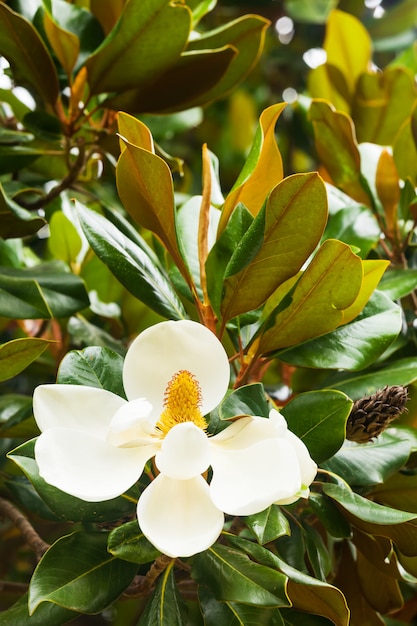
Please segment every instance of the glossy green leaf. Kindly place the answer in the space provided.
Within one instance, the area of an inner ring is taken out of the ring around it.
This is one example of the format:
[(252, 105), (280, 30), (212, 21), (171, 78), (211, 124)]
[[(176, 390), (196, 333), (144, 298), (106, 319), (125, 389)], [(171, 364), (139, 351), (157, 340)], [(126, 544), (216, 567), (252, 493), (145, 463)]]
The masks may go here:
[(59, 91), (58, 78), (53, 62), (45, 45), (32, 24), (4, 4), (0, 2), (0, 54), (6, 57), (11, 64), (16, 82), (30, 85), (51, 108), (58, 98)]
[(218, 408), (219, 414), (221, 419), (225, 420), (242, 415), (255, 415), (265, 417), (269, 415), (270, 408), (266, 399), (264, 387), (261, 383), (254, 383), (237, 388), (224, 399)]
[(136, 88), (125, 91), (112, 97), (105, 101), (105, 105), (113, 109), (120, 109), (131, 112), (164, 113), (179, 111), (197, 106), (200, 100), (206, 102), (205, 92), (220, 81), (236, 56), (236, 50), (231, 46), (226, 46), (217, 50), (192, 51), (182, 53), (175, 64), (169, 68), (152, 83), (151, 88), (146, 85), (142, 88)]
[(313, 459), (319, 464), (335, 454), (342, 445), (345, 437), (345, 425), (353, 403), (345, 394), (325, 389), (318, 391), (313, 391), (299, 394), (282, 408), (281, 412), (287, 421), (289, 429), (297, 435), (306, 445)]
[[(31, 615), (42, 602), (52, 603), (68, 609), (86, 613), (97, 613), (103, 610), (113, 602), (126, 588), (131, 582), (137, 571), (137, 566), (117, 558), (107, 552), (107, 533), (99, 532), (76, 532), (57, 540), (43, 556), (32, 576), (29, 591), (29, 610)], [(53, 577), (49, 574), (54, 571)]]
[(274, 540), (283, 535), (289, 535), (290, 531), (289, 524), (287, 519), (278, 506), (273, 504), (262, 512), (252, 515), (244, 517), (245, 522), (255, 535), (259, 543), (262, 545), (266, 544)]
[(205, 626), (221, 626), (225, 625), (230, 626), (285, 626), (279, 611), (277, 608), (269, 609), (231, 602), (219, 602), (208, 588), (200, 587), (199, 592), (199, 600), (203, 613)]
[(344, 514), (351, 523), (364, 532), (370, 534), (389, 538), (398, 546), (399, 550), (407, 556), (417, 556), (417, 518), (415, 514), (389, 508), (376, 503), (353, 492), (345, 485), (323, 484), (323, 491), (338, 503)]
[(34, 613), (30, 615), (28, 608), (28, 593), (24, 593), (10, 608), (0, 612), (0, 626), (62, 626), (68, 623), (78, 617), (79, 613), (62, 607), (55, 604), (47, 603), (40, 605)]
[(187, 622), (186, 618), (187, 610), (184, 601), (178, 591), (175, 580), (173, 566), (175, 561), (172, 561), (159, 578), (155, 590), (147, 604), (137, 626), (186, 626)]
[(115, 276), (131, 293), (158, 313), (170, 319), (183, 319), (186, 315), (183, 307), (162, 267), (155, 264), (153, 256), (149, 258), (145, 251), (145, 243), (140, 247), (128, 238), (110, 222), (97, 213), (78, 205), (78, 212), (83, 230), (91, 246), (97, 255), (109, 268)]
[[(302, 345), (279, 352), (279, 357), (286, 362), (301, 366), (335, 369), (340, 368), (350, 370), (356, 370), (364, 368), (372, 364), (389, 346), (401, 330), (401, 309), (383, 294), (376, 291), (362, 312), (353, 322), (341, 327), (330, 333), (307, 342)], [(345, 391), (345, 387), (338, 385), (339, 390)]]
[(388, 67), (381, 73), (365, 73), (360, 77), (357, 87), (358, 91), (355, 109), (355, 124), (358, 141), (376, 143), (380, 145), (392, 145), (400, 128), (410, 115), (416, 96), (413, 73), (401, 67)]
[(349, 246), (337, 240), (325, 240), (290, 294), (288, 307), (282, 309), (282, 302), (277, 306), (267, 318), (259, 340), (258, 353), (272, 352), (332, 331), (343, 322), (345, 310), (355, 302), (361, 289), (363, 273), (362, 264), (358, 256), (354, 254)]
[(0, 185), (0, 236), (4, 239), (22, 237), (34, 234), (46, 224), (45, 220), (41, 217), (23, 209), (11, 199), (7, 197), (1, 184)]
[(314, 492), (310, 492), (309, 497), (309, 504), (327, 531), (331, 536), (339, 539), (343, 538), (347, 538), (351, 536), (351, 528), (345, 517), (341, 513), (334, 501), (324, 494)]
[(54, 514), (41, 498), (32, 485), (26, 476), (18, 476), (4, 482), (8, 491), (12, 494), (14, 503), (21, 507), (24, 511), (28, 511), (41, 519), (56, 522), (60, 521), (58, 516)]
[(4, 267), (0, 268), (0, 315), (7, 317), (21, 319), (36, 319), (40, 318), (47, 319), (54, 317), (66, 317), (90, 305), (83, 281), (77, 276), (64, 271), (59, 272), (60, 264), (41, 264), (28, 269), (21, 269)]
[[(370, 200), (368, 193), (365, 188), (361, 174), (359, 152), (352, 120), (346, 113), (336, 110), (328, 101), (316, 99), (312, 102), (309, 114), (313, 125), (316, 149), (320, 160), (329, 174), (334, 184), (360, 203), (369, 206)], [(337, 153), (337, 160), (333, 157)]]
[(0, 382), (12, 378), (21, 372), (34, 361), (47, 349), (51, 342), (45, 339), (33, 337), (16, 339), (0, 345)]
[(123, 361), (121, 355), (105, 347), (93, 346), (81, 350), (71, 351), (66, 354), (60, 364), (57, 376), (57, 382), (61, 384), (83, 385), (93, 387), (105, 389), (123, 397), (124, 393), (122, 377)]
[(392, 434), (388, 430), (383, 433), (374, 441), (364, 444), (356, 444), (347, 440), (342, 448), (330, 459), (322, 466), (342, 477), (345, 481), (351, 485), (363, 487), (383, 483), (406, 463), (411, 451), (411, 446), (408, 440)]
[(329, 551), (324, 542), (320, 533), (311, 525), (305, 523), (303, 524), (304, 536), (304, 540), (306, 547), (306, 555), (310, 564), (312, 572), (317, 579), (326, 582), (332, 570), (332, 559)]
[(368, 207), (357, 205), (353, 205), (339, 210), (329, 218), (324, 235), (325, 239), (337, 239), (343, 241), (351, 246), (359, 248), (358, 255), (362, 258), (366, 258), (371, 250), (378, 243), (380, 235), (380, 229), (374, 216)]
[(32, 398), (30, 397), (18, 394), (10, 394), (4, 393), (0, 398), (0, 437), (31, 437), (37, 434), (38, 430), (33, 421), (28, 419), (32, 416)]
[(8, 456), (20, 467), (29, 479), (43, 500), (58, 517), (63, 520), (90, 522), (104, 522), (116, 520), (135, 513), (136, 505), (134, 498), (122, 496), (105, 502), (93, 503), (87, 502), (71, 496), (48, 484), (40, 477), (37, 465), (34, 459), (34, 448), (35, 440), (32, 439), (10, 452)]
[(266, 30), (270, 23), (267, 19), (260, 15), (244, 15), (211, 31), (202, 32), (199, 37), (189, 39), (186, 51), (205, 51), (229, 46), (237, 52), (223, 76), (216, 85), (187, 103), (188, 109), (192, 106), (199, 106), (223, 96), (229, 92), (246, 77), (258, 60), (263, 48)]
[(349, 626), (349, 609), (343, 594), (338, 588), (304, 573), (290, 566), (286, 562), (264, 547), (239, 537), (228, 535), (228, 541), (233, 545), (248, 553), (252, 558), (266, 566), (271, 567), (288, 577), (288, 594), (294, 609), (304, 611), (309, 614), (320, 615), (329, 619), (337, 626)]
[(383, 368), (378, 367), (373, 370), (362, 373), (344, 373), (329, 377), (326, 381), (326, 386), (337, 388), (345, 393), (354, 400), (367, 396), (382, 388), (387, 385), (402, 385), (406, 386), (414, 382), (417, 378), (417, 360), (414, 356), (387, 363)]
[(145, 538), (136, 520), (116, 528), (110, 532), (108, 540), (108, 549), (110, 553), (121, 559), (140, 564), (147, 563), (155, 560), (161, 553)]
[[(224, 319), (228, 320), (242, 313), (258, 308), (273, 292), (283, 282), (298, 272), (302, 265), (317, 245), (323, 231), (327, 215), (327, 205), (325, 188), (321, 179), (316, 173), (295, 175), (286, 178), (273, 189), (264, 208), (259, 213), (237, 247), (225, 270), (224, 295), (221, 308)], [(306, 207), (315, 207), (311, 212)]]
[(94, 324), (89, 322), (82, 315), (78, 315), (70, 318), (68, 322), (67, 329), (71, 337), (74, 344), (88, 347), (95, 346), (107, 348), (123, 356), (125, 355), (127, 349), (125, 345), (122, 341), (116, 339), (103, 329)]
[(187, 275), (188, 271), (180, 253), (176, 234), (173, 183), (171, 173), (166, 162), (153, 152), (153, 140), (148, 129), (138, 119), (135, 124), (139, 127), (133, 135), (133, 140), (137, 140), (138, 136), (144, 137), (139, 146), (130, 143), (131, 132), (128, 136), (123, 136), (122, 153), (117, 164), (116, 178), (119, 195), (127, 211), (138, 224), (154, 233), (162, 241), (183, 275)]
[[(121, 92), (141, 84), (152, 83), (156, 77), (174, 64), (186, 45), (191, 26), (191, 11), (184, 5), (174, 5), (164, 0), (159, 0), (145, 4), (140, 0), (132, 0), (126, 3), (117, 23), (98, 50), (86, 62), (89, 86), (93, 94), (108, 92)], [(168, 31), (170, 36), (165, 36)]]
[(82, 242), (75, 226), (62, 211), (55, 211), (51, 217), (49, 222), (50, 234), (48, 241), (49, 249), (55, 259), (59, 259), (70, 265), (75, 263), (77, 256), (81, 250), (82, 246)]
[[(192, 196), (188, 201), (179, 208), (176, 217), (177, 230), (178, 238), (181, 242), (184, 257), (197, 290), (203, 300), (201, 287), (198, 236), (198, 232), (202, 200), (202, 196)], [(211, 205), (208, 214), (208, 249), (212, 247), (216, 239), (216, 235), (220, 211)]]
[(199, 583), (209, 587), (219, 601), (239, 602), (260, 607), (270, 607), (289, 606), (290, 604), (286, 593), (287, 577), (279, 572), (251, 561), (246, 555), (241, 552), (219, 544), (215, 544), (207, 550), (194, 556), (192, 566), (192, 577)]
[(378, 288), (393, 300), (399, 299), (411, 293), (415, 289), (417, 288), (417, 269), (392, 269), (390, 268), (384, 275), (380, 283)]
[(232, 256), (243, 237), (253, 221), (253, 217), (243, 204), (238, 204), (235, 208), (230, 217), (225, 228), (210, 250), (206, 263), (207, 287), (211, 305), (219, 316), (223, 291), (223, 280), (227, 266)]

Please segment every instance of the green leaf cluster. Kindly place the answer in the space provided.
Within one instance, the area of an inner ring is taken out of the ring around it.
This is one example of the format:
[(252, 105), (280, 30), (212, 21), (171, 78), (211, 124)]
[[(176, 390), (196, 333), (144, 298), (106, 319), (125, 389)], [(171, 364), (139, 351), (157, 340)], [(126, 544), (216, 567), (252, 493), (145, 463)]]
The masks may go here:
[[(0, 624), (57, 626), (82, 619), (115, 626), (351, 626), (406, 625), (417, 581), (417, 473), (416, 245), (417, 121), (415, 2), (400, 0), (377, 19), (361, 2), (288, 0), (258, 4), (261, 15), (244, 15), (237, 2), (145, 0), (0, 0), (0, 52), (5, 70), (0, 95), (0, 417), (0, 548), (6, 556), (0, 566)], [(206, 551), (185, 559), (169, 559), (148, 542), (136, 519), (136, 502), (152, 476), (151, 463), (135, 486), (117, 499), (90, 504), (62, 492), (42, 480), (34, 456), (35, 437), (39, 434), (32, 412), (31, 394), (38, 383), (88, 385), (125, 397), (122, 374), (124, 356), (131, 340), (141, 331), (161, 320), (194, 319), (210, 328), (223, 343), (231, 362), (231, 389), (207, 418), (210, 436), (245, 414), (268, 418), (271, 408), (278, 408), (319, 467), (307, 498), (245, 517), (227, 517), (222, 537)], [(407, 409), (389, 428), (365, 444), (346, 439), (346, 425), (365, 400), (370, 404), (368, 420), (390, 409), (375, 404), (375, 392), (394, 385), (409, 387)], [(317, 47), (319, 38), (327, 60), (316, 69), (301, 68), (300, 51)], [(294, 21), (288, 44), (277, 26), (268, 29), (273, 7)], [(290, 86), (298, 91), (296, 102), (281, 102), (276, 92)]]

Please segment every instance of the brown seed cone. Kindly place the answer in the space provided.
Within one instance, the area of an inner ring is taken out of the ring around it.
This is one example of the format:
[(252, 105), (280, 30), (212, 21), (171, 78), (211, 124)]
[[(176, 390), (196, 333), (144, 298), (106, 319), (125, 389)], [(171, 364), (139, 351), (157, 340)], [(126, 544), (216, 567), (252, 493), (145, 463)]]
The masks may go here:
[(408, 400), (408, 393), (406, 388), (397, 384), (396, 386), (387, 386), (371, 395), (360, 399), (355, 402), (347, 421), (346, 430), (346, 438), (357, 443), (367, 443), (384, 431), (391, 422), (397, 418), (406, 410), (405, 406)]

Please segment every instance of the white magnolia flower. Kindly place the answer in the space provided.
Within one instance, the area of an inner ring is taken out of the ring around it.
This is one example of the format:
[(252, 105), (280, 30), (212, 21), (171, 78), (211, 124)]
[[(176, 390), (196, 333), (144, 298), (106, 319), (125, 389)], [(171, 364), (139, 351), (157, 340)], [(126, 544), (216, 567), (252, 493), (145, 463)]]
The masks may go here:
[[(69, 494), (90, 502), (104, 501), (121, 495), (138, 480), (148, 460), (153, 459), (159, 473), (140, 496), (137, 510), (141, 531), (157, 549), (171, 557), (189, 556), (209, 548), (221, 534), (225, 514), (247, 515), (259, 512), (276, 502), (286, 504), (306, 495), (317, 469), (302, 441), (288, 430), (284, 418), (273, 409), (269, 419), (254, 416), (240, 418), (215, 436), (207, 436), (205, 416), (221, 402), (229, 385), (229, 362), (224, 348), (212, 332), (196, 322), (183, 320), (158, 323), (142, 332), (129, 347), (124, 363), (123, 378), (127, 401), (106, 390), (85, 386), (56, 384), (39, 386), (34, 392), (34, 415), (41, 432), (35, 446), (35, 456), (41, 476), (50, 484)], [(206, 480), (209, 467), (213, 469), (210, 485)]]

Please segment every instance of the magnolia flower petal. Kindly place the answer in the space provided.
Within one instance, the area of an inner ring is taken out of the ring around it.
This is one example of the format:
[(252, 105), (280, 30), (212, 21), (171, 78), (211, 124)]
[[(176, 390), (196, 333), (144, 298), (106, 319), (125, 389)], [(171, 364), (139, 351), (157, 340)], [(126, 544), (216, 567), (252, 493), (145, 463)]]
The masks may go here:
[[(210, 439), (210, 442), (218, 446), (236, 450), (246, 448), (254, 443), (265, 439), (269, 437), (276, 437), (277, 433), (275, 423), (269, 419), (256, 416), (253, 417), (249, 416), (239, 418), (229, 426), (219, 433)], [(287, 431), (285, 427), (284, 433)]]
[(311, 458), (308, 450), (304, 443), (295, 434), (288, 430), (286, 434), (286, 438), (292, 445), (296, 453), (300, 469), (301, 478), (301, 482), (304, 487), (309, 486), (316, 476), (317, 470), (317, 465)]
[(155, 462), (160, 472), (172, 479), (185, 480), (195, 477), (206, 471), (210, 463), (210, 448), (207, 436), (205, 432), (190, 422), (181, 423), (173, 427), (162, 441), (161, 450), (155, 457)]
[(211, 463), (213, 470), (213, 476), (210, 486), (211, 494), (214, 504), (226, 513), (233, 515), (248, 515), (257, 513), (263, 510), (273, 503), (285, 498), (293, 497), (301, 487), (300, 470), (296, 454), (293, 448), (284, 438), (270, 437), (256, 441), (253, 445), (238, 449), (232, 447), (228, 448), (225, 441), (221, 446), (215, 445), (211, 446)]
[(127, 402), (119, 408), (114, 415), (111, 421), (107, 435), (106, 440), (114, 446), (135, 447), (139, 445), (148, 445), (155, 442), (155, 439), (158, 435), (155, 425), (155, 419), (151, 419), (152, 410), (152, 406), (148, 401), (143, 398)]
[(162, 411), (165, 390), (173, 375), (182, 370), (187, 370), (195, 376), (201, 388), (202, 398), (201, 412), (205, 415), (218, 405), (227, 391), (230, 373), (227, 355), (221, 343), (211, 331), (201, 324), (188, 320), (162, 322), (146, 329), (133, 341), (126, 354), (123, 372), (124, 387), (129, 400), (145, 396), (149, 401), (158, 415)]
[(111, 499), (122, 494), (136, 482), (142, 473), (146, 461), (155, 454), (154, 446), (146, 446), (135, 448), (120, 448), (114, 447), (89, 433), (63, 428), (49, 429), (40, 435), (35, 444), (35, 458), (39, 468), (40, 476), (48, 483), (71, 495), (90, 502), (97, 502)]
[(138, 519), (142, 531), (149, 541), (160, 551), (170, 557), (187, 557), (208, 549), (216, 540), (222, 531), (224, 520), (224, 514), (214, 506), (210, 496), (210, 490), (205, 480), (200, 476), (187, 480), (174, 480), (161, 473), (145, 490), (139, 500), (137, 509)]
[(34, 390), (33, 401), (33, 408), (34, 416), (40, 430), (44, 431), (51, 428), (66, 428), (93, 433), (96, 438), (104, 439), (111, 421), (115, 412), (126, 403), (124, 399), (111, 392), (98, 388), (75, 385), (52, 384), (39, 386)]

